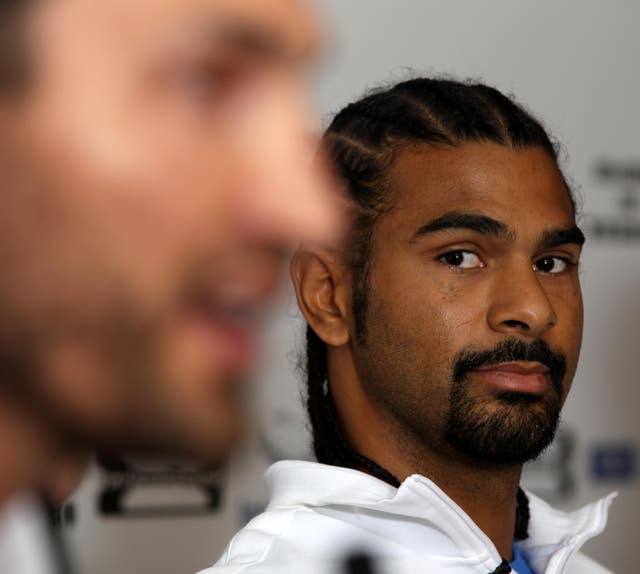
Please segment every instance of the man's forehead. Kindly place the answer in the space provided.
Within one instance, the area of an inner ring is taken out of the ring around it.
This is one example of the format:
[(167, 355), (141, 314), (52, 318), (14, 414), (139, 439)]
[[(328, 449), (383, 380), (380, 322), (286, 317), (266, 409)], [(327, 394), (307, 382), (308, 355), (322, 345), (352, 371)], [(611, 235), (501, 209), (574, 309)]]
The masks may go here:
[(518, 150), (492, 143), (470, 143), (455, 147), (414, 146), (399, 150), (388, 177), (391, 210), (388, 217), (397, 225), (412, 226), (428, 217), (433, 218), (451, 211), (473, 211), (508, 219), (529, 218), (533, 224), (536, 218), (551, 218), (564, 225), (574, 221), (573, 207), (566, 184), (554, 160), (541, 148), (529, 148)]
[(164, 35), (190, 35), (199, 40), (208, 33), (214, 41), (219, 36), (223, 41), (241, 36), (247, 43), (251, 38), (256, 43), (278, 45), (280, 50), (288, 52), (287, 57), (303, 57), (316, 50), (319, 39), (319, 29), (306, 4), (298, 0), (91, 0), (65, 0), (61, 7), (68, 20), (74, 18), (90, 27), (92, 20), (100, 24), (103, 33), (111, 31), (114, 38), (126, 42), (126, 37), (133, 35), (137, 38), (148, 37), (153, 34)]

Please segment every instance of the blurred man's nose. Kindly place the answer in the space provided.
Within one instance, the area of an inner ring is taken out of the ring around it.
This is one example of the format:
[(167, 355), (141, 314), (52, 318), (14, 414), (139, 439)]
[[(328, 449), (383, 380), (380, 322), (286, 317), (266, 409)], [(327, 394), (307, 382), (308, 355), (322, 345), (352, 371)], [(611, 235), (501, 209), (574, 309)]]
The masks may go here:
[(255, 124), (251, 126), (252, 138), (242, 162), (247, 172), (241, 175), (244, 182), (238, 206), (242, 213), (243, 223), (251, 233), (273, 242), (290, 243), (305, 241), (320, 243), (330, 243), (338, 239), (342, 228), (342, 217), (337, 183), (327, 163), (318, 158), (318, 142), (311, 130), (312, 117), (305, 104), (305, 97), (301, 90), (285, 86), (277, 86), (270, 89), (267, 99), (258, 113), (254, 115)]

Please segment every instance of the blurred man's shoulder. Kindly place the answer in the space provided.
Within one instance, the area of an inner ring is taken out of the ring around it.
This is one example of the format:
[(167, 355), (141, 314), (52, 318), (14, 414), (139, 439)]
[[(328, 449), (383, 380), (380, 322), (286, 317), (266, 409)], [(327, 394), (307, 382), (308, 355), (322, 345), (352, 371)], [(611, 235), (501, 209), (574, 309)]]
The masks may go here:
[(26, 495), (19, 495), (11, 499), (0, 508), (0, 572), (10, 574), (59, 574), (59, 568), (58, 555), (54, 546), (46, 516), (44, 510), (33, 497)]

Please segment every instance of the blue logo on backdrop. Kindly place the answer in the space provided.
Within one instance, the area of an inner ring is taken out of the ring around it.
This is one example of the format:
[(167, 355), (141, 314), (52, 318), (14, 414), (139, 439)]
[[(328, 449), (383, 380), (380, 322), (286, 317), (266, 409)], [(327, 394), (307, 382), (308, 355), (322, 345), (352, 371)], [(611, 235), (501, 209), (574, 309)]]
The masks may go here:
[(601, 443), (593, 446), (590, 455), (590, 473), (594, 482), (616, 482), (629, 481), (635, 478), (637, 473), (637, 451), (634, 445), (628, 442), (611, 442), (609, 443)]
[(595, 166), (595, 175), (602, 187), (602, 191), (608, 195), (608, 202), (612, 209), (606, 214), (601, 213), (588, 219), (586, 226), (589, 234), (596, 239), (602, 239), (632, 241), (640, 241), (640, 162), (630, 162), (603, 160)]
[(569, 499), (575, 492), (577, 480), (572, 468), (573, 457), (576, 446), (576, 433), (572, 428), (563, 427), (558, 432), (554, 441), (547, 451), (538, 459), (525, 465), (523, 477), (523, 483), (525, 487), (541, 497), (559, 502)]

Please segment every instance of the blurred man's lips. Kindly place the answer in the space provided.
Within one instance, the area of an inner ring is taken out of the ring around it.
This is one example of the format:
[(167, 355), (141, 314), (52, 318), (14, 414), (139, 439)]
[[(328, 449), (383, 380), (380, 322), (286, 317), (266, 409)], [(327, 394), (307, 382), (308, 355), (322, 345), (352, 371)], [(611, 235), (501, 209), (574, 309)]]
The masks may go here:
[(514, 362), (512, 363), (503, 363), (486, 367), (481, 367), (472, 371), (473, 375), (484, 382), (489, 384), (503, 391), (543, 395), (548, 389), (550, 384), (549, 373), (549, 368), (538, 362)]
[(222, 281), (207, 294), (203, 294), (195, 300), (191, 315), (193, 321), (216, 359), (222, 362), (221, 367), (236, 370), (246, 370), (254, 361), (257, 349), (257, 340), (267, 305), (272, 299), (277, 287), (277, 281), (270, 277), (251, 280), (251, 278)]
[(258, 327), (257, 311), (254, 315), (247, 310), (243, 312), (237, 309), (232, 310), (222, 307), (208, 306), (200, 310), (200, 318), (205, 328), (211, 331), (213, 351), (227, 359), (235, 367), (246, 368), (254, 359)]

